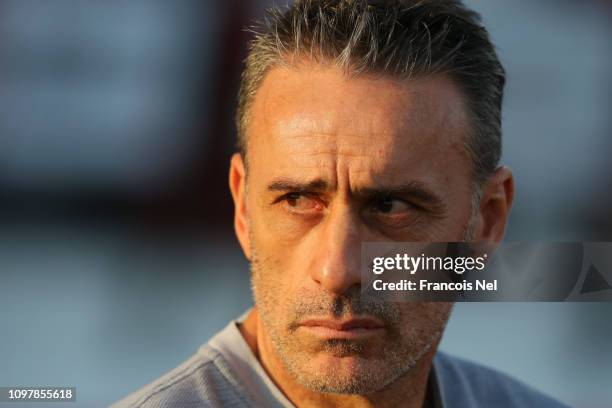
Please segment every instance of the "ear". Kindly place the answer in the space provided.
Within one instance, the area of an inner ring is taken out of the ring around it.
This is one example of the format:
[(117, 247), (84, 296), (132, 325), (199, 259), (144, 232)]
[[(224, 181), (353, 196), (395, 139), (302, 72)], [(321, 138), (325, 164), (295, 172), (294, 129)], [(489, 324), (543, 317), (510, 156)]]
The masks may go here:
[(238, 240), (247, 259), (251, 260), (250, 245), (250, 240), (248, 216), (246, 201), (246, 175), (245, 166), (241, 154), (235, 153), (231, 158), (229, 178), (229, 185), (235, 207), (234, 220), (234, 227)]
[(475, 238), (478, 241), (499, 242), (503, 239), (514, 197), (514, 181), (512, 173), (509, 168), (502, 166), (490, 177), (483, 187), (479, 213), (479, 227)]

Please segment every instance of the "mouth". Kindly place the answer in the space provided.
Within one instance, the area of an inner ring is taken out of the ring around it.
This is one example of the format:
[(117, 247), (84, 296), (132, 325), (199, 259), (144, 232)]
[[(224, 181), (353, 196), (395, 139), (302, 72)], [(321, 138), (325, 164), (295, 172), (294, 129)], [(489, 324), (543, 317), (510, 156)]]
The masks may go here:
[(385, 328), (379, 320), (367, 317), (361, 318), (353, 318), (341, 320), (330, 318), (324, 318), (308, 319), (301, 322), (298, 326), (302, 329), (315, 336), (326, 340), (333, 339), (347, 339), (354, 340), (366, 338), (372, 336), (379, 335), (384, 332)]

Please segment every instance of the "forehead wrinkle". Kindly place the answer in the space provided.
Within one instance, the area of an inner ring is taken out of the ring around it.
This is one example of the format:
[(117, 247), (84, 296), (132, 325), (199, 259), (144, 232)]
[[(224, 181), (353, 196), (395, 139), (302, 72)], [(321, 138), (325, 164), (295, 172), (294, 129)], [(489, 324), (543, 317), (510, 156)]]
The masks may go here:
[[(355, 93), (370, 101), (367, 116), (375, 122), (380, 118), (384, 123), (390, 108), (376, 103), (383, 88), (387, 99), (391, 96), (396, 99), (395, 107), (401, 111), (403, 117), (400, 126), (404, 128), (419, 127), (423, 122), (438, 128), (448, 128), (456, 115), (465, 120), (464, 109), (454, 109), (448, 110), (440, 107), (446, 107), (449, 94), (449, 90), (430, 89), (423, 86), (429, 81), (420, 77), (409, 81), (397, 81), (387, 77), (365, 75), (355, 78), (347, 78), (340, 72), (315, 64), (299, 69), (295, 67), (274, 67), (267, 75), (260, 89), (265, 88), (258, 96), (263, 103), (263, 111), (267, 124), (275, 126), (270, 122), (279, 109), (295, 104), (295, 95), (281, 85), (286, 81), (294, 86), (299, 85), (306, 90), (306, 100), (320, 99), (325, 103), (331, 102), (309, 90), (308, 83), (328, 83), (333, 76), (335, 85), (341, 84), (341, 90), (333, 94), (338, 96), (336, 106), (343, 106), (342, 96), (344, 91)], [(324, 123), (324, 128), (316, 129), (322, 134), (328, 133), (333, 136), (333, 132), (328, 132), (325, 128), (334, 128), (328, 111), (319, 109), (314, 112), (297, 112), (299, 118), (293, 117), (288, 122), (292, 122), (283, 132), (287, 132), (298, 123), (296, 119), (303, 123), (308, 122), (319, 124)], [(359, 113), (344, 110), (341, 115), (349, 125), (354, 126), (356, 122), (364, 118)], [(372, 137), (371, 132), (352, 135), (366, 140)], [(404, 133), (395, 120), (390, 126), (397, 132)], [(311, 135), (304, 134), (297, 137), (308, 137)], [(457, 89), (451, 89), (450, 93), (456, 93)]]
[[(339, 92), (325, 93), (326, 79), (315, 72), (285, 73), (277, 72), (275, 79), (262, 87), (266, 91), (258, 95), (265, 100), (260, 100), (259, 115), (264, 116), (259, 122), (260, 143), (277, 145), (281, 166), (295, 174), (300, 169), (312, 176), (323, 176), (327, 179), (344, 178), (337, 181), (345, 185), (371, 183), (373, 179), (384, 178), (384, 182), (403, 181), (413, 170), (420, 171), (422, 179), (434, 182), (423, 166), (432, 166), (431, 173), (448, 159), (449, 148), (463, 152), (463, 139), (455, 138), (458, 128), (463, 128), (463, 110), (451, 105), (453, 89), (441, 90), (436, 87), (423, 87), (425, 83), (417, 80), (404, 83), (391, 83), (386, 79), (369, 83), (356, 77), (343, 83)], [(414, 160), (415, 166), (409, 164)]]

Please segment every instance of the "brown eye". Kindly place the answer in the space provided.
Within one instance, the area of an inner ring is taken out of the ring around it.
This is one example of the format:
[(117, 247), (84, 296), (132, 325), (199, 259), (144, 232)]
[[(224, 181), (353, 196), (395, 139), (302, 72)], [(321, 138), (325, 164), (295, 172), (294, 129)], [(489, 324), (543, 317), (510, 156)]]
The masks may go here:
[(286, 196), (286, 200), (287, 204), (293, 207), (295, 207), (299, 205), (298, 201), (302, 198), (300, 194), (296, 193), (292, 193)]
[(395, 199), (391, 197), (382, 197), (374, 202), (374, 209), (379, 212), (385, 214), (391, 215), (404, 212), (410, 209), (410, 205), (401, 200)]
[(315, 198), (303, 193), (289, 193), (284, 196), (283, 200), (288, 211), (295, 213), (305, 214), (314, 213), (322, 210), (323, 208), (322, 204)]

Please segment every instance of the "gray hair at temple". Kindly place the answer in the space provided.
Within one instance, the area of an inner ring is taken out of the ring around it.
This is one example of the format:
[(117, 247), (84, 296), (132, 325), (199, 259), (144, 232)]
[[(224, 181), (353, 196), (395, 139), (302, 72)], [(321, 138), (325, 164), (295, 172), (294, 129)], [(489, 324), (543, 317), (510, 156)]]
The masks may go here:
[(238, 133), (238, 148), (246, 160), (247, 144), (246, 130), (249, 120), (249, 108), (266, 73), (274, 66), (289, 65), (305, 57), (321, 64), (334, 64), (342, 68), (348, 75), (377, 74), (408, 80), (417, 76), (444, 74), (449, 76), (465, 95), (470, 127), (465, 144), (466, 151), (472, 163), (475, 186), (481, 186), (496, 169), (501, 155), (501, 109), (505, 79), (505, 73), (479, 15), (457, 0), (298, 0), (285, 9), (271, 8), (265, 21), (252, 29), (255, 35), (249, 44), (249, 50), (241, 80), (236, 118)]

